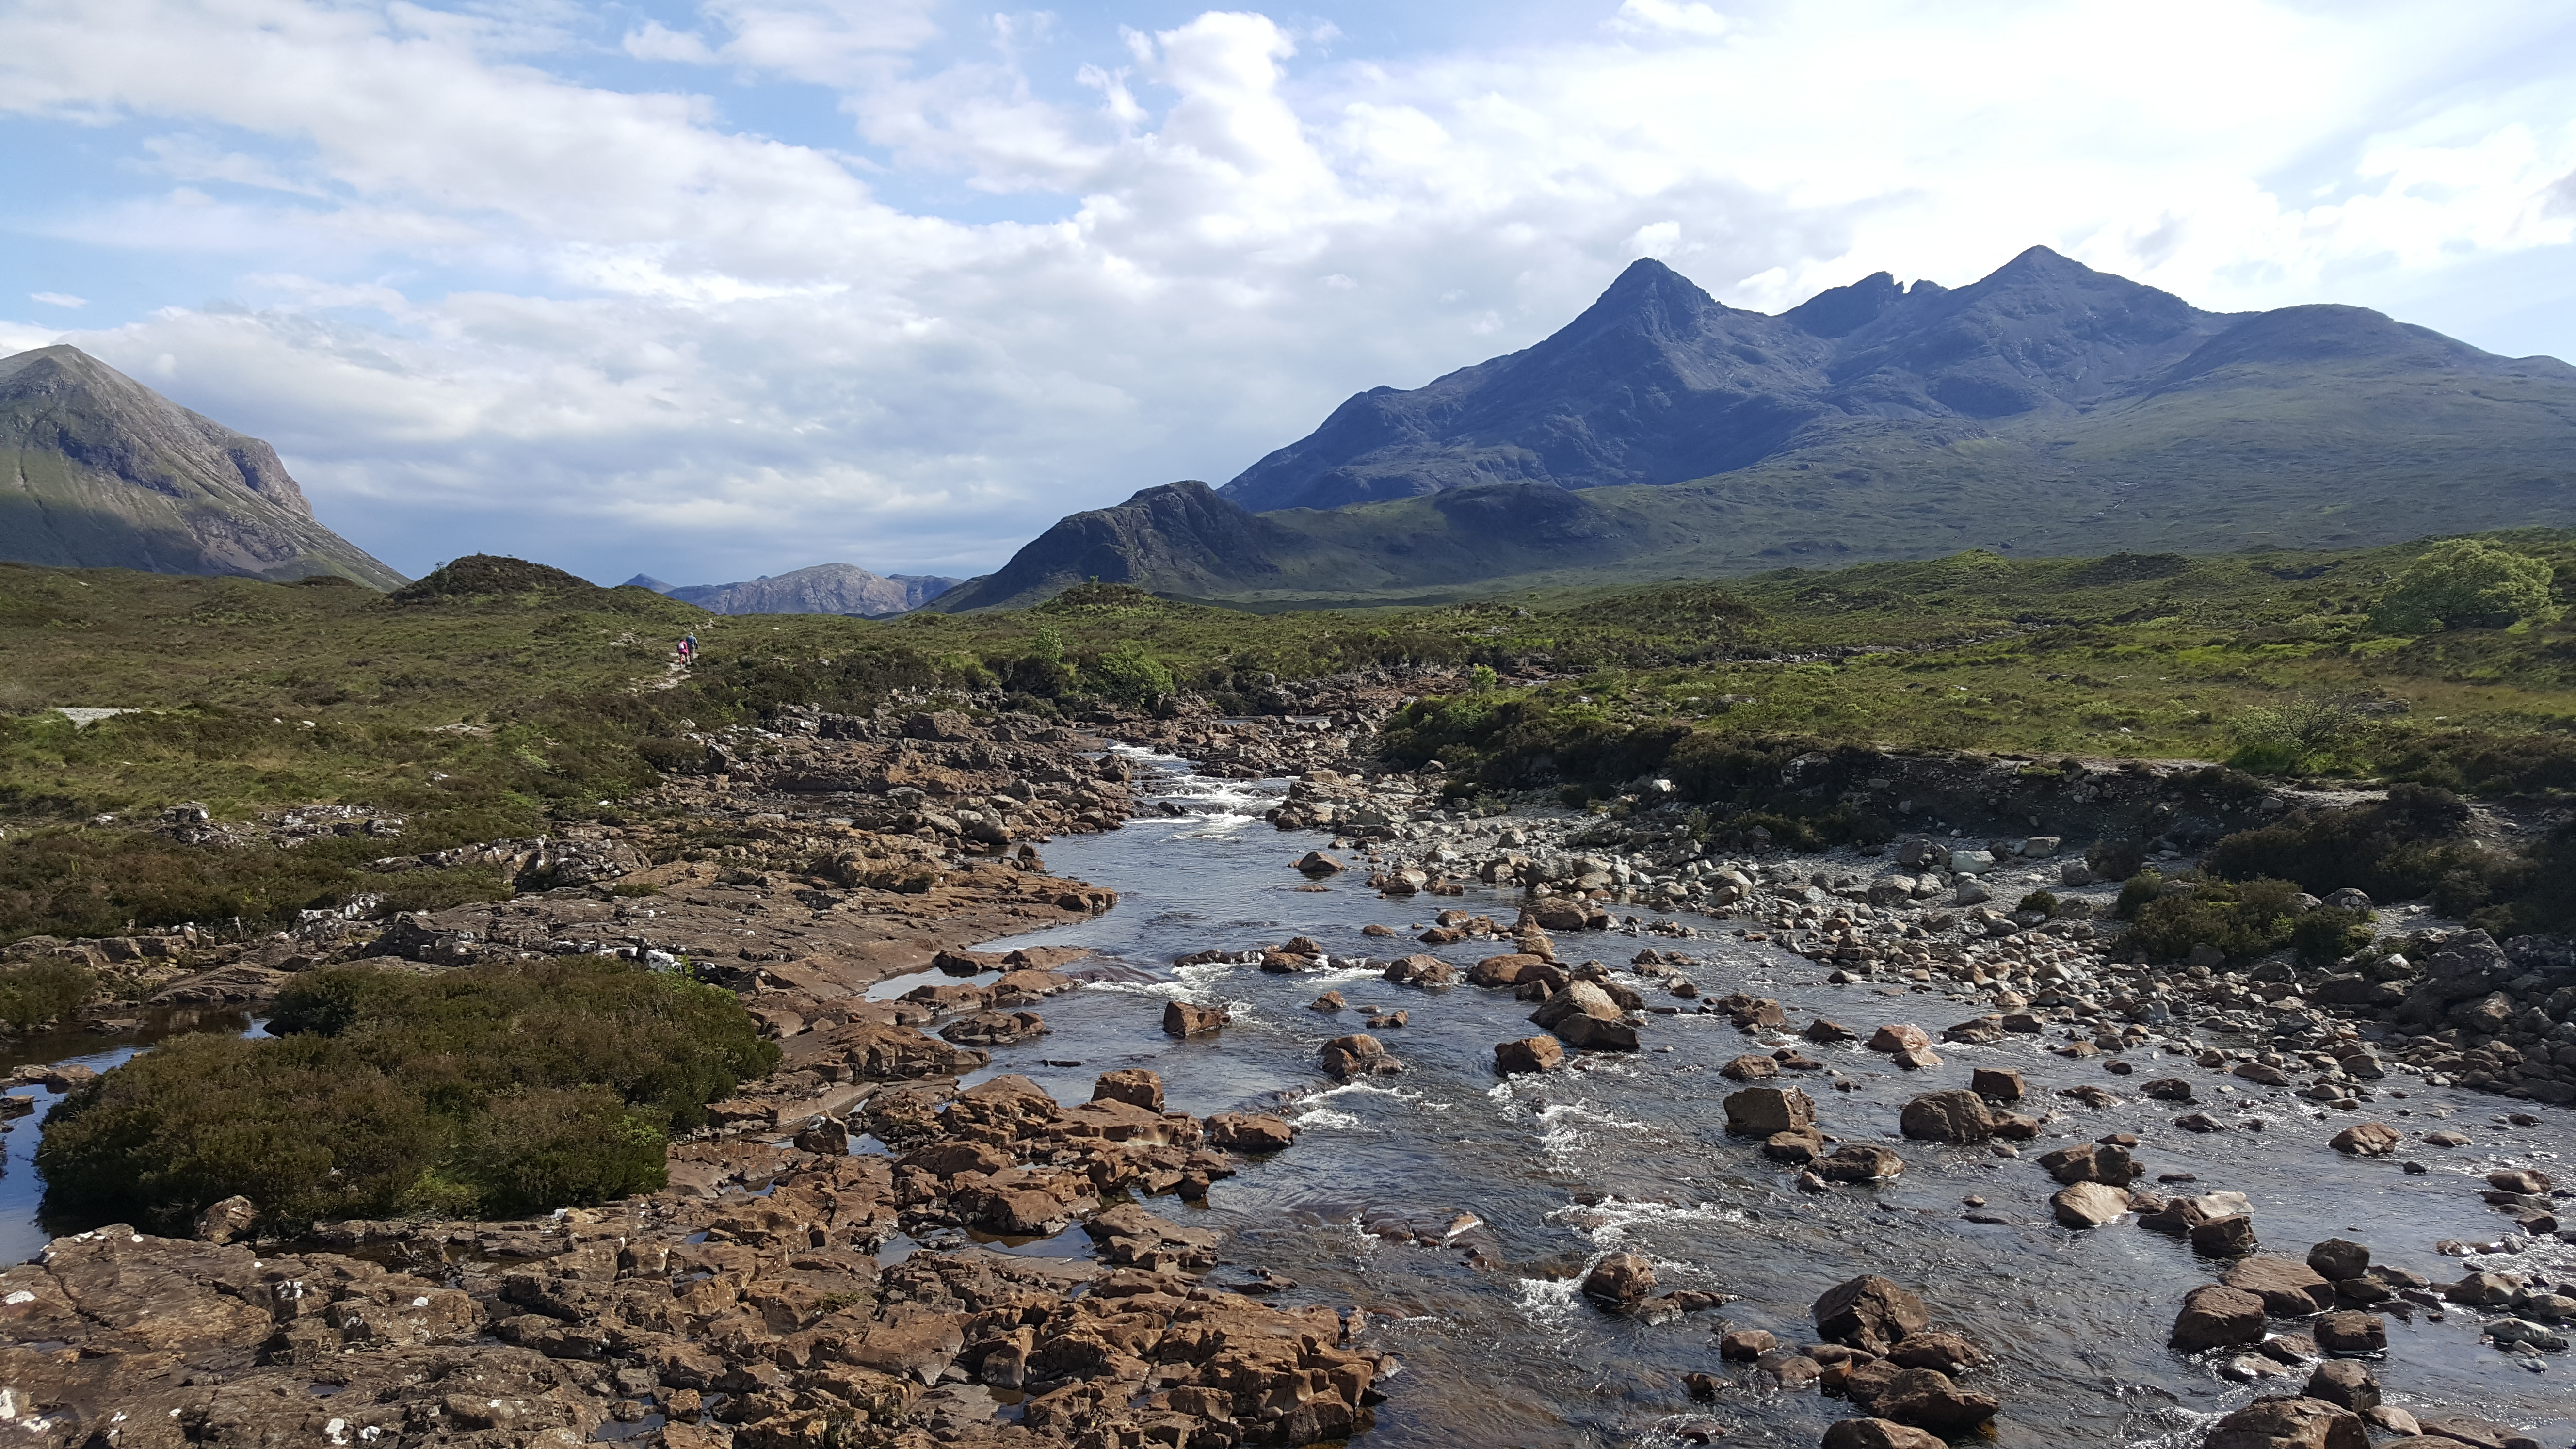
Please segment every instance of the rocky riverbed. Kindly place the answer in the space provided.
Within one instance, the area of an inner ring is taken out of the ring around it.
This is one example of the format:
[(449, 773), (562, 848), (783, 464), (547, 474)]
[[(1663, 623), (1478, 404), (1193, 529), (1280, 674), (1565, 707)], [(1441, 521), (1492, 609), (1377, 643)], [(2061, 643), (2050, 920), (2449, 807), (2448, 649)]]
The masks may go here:
[[(2576, 1301), (2576, 1249), (2551, 1221), (2576, 1129), (2549, 1093), (2551, 973), (2426, 912), (2380, 906), (2397, 951), (2335, 973), (2153, 966), (2122, 959), (2103, 883), (2069, 883), (2095, 820), (2001, 813), (1991, 762), (1943, 761), (1953, 794), (1901, 779), (1918, 836), (1875, 855), (1689, 841), (1647, 781), (1617, 815), (1443, 803), (1425, 778), (1365, 773), (1354, 748), (1393, 693), (1356, 690), (1287, 719), (1102, 722), (1152, 750), (1218, 757), (1214, 774), (1094, 739), (1020, 740), (1017, 722), (832, 725), (726, 745), (725, 768), (672, 786), (673, 811), (614, 840), (657, 864), (424, 921), (331, 924), (241, 950), (406, 963), (602, 946), (725, 969), (787, 1053), (777, 1074), (717, 1109), (720, 1130), (673, 1147), (670, 1191), (530, 1223), (352, 1223), (272, 1242), (243, 1203), (179, 1241), (112, 1226), (59, 1240), (0, 1284), (0, 1409), (37, 1443), (1252, 1444), (1604, 1444), (1730, 1441), (1916, 1446), (1967, 1433), (2011, 1444), (2568, 1443), (2563, 1336)], [(2119, 769), (2083, 805), (2164, 814), (2174, 864), (2192, 844), (2190, 786)], [(222, 970), (178, 946), (78, 944), (161, 989)], [(1043, 814), (1000, 805), (1035, 767), (1077, 777)], [(907, 788), (868, 775), (907, 754), (944, 775)], [(2501, 993), (2517, 1007), (2493, 1032), (2452, 1014)], [(2353, 976), (2398, 995), (2343, 1003), (2326, 983)], [(2043, 887), (2066, 909), (2019, 909)]]

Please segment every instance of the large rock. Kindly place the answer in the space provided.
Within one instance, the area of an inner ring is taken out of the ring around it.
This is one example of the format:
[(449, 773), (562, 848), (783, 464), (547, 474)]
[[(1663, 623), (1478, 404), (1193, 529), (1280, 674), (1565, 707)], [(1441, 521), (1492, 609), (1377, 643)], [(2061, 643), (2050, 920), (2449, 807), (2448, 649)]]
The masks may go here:
[(1543, 1029), (1555, 1030), (1564, 1022), (1578, 1015), (1604, 1021), (1616, 1021), (1623, 1015), (1621, 1007), (1595, 982), (1575, 980), (1553, 993), (1528, 1019)]
[(218, 1245), (230, 1243), (246, 1236), (259, 1219), (259, 1213), (253, 1201), (246, 1196), (236, 1195), (212, 1204), (199, 1215), (195, 1223), (195, 1237), (200, 1241)]
[(1910, 1024), (1880, 1025), (1865, 1045), (1871, 1050), (1891, 1054), (1930, 1050), (1930, 1038), (1920, 1027)]
[(1556, 1035), (1567, 1044), (1584, 1050), (1634, 1052), (1640, 1050), (1641, 1045), (1636, 1028), (1625, 1021), (1603, 1019), (1587, 1015), (1573, 1015), (1555, 1026)]
[(2321, 1363), (2313, 1372), (2303, 1392), (2306, 1397), (2327, 1402), (2359, 1414), (2366, 1413), (2380, 1403), (2379, 1386), (2369, 1368), (2356, 1360), (2342, 1359)]
[(2026, 1093), (2026, 1086), (2019, 1072), (2011, 1069), (1979, 1067), (1972, 1070), (1971, 1090), (1981, 1097), (1997, 1101), (2016, 1102), (2022, 1099)]
[(1838, 1421), (1828, 1428), (1822, 1440), (1822, 1449), (1949, 1449), (1945, 1441), (1933, 1433), (1885, 1419), (1872, 1417)]
[(1165, 1102), (1163, 1085), (1157, 1073), (1146, 1069), (1123, 1069), (1103, 1073), (1097, 1078), (1092, 1095), (1093, 1101), (1110, 1100), (1123, 1102), (1157, 1113), (1163, 1111)]
[(1208, 1145), (1226, 1151), (1273, 1153), (1294, 1143), (1295, 1133), (1294, 1125), (1277, 1115), (1250, 1113), (1219, 1113), (1204, 1119)]
[(1883, 1385), (1871, 1406), (1874, 1415), (1949, 1435), (1967, 1432), (1993, 1418), (2000, 1405), (1994, 1396), (1959, 1388), (1944, 1371), (1929, 1368), (1910, 1368), (1900, 1371)]
[(1811, 1316), (1822, 1338), (1882, 1355), (1896, 1343), (1928, 1326), (1928, 1312), (1921, 1298), (1888, 1278), (1865, 1274), (1831, 1288), (1812, 1305)]
[(2053, 1194), (2050, 1200), (2053, 1215), (2058, 1223), (2069, 1228), (2086, 1229), (2103, 1226), (2116, 1220), (2131, 1209), (2131, 1196), (2126, 1190), (2101, 1183), (2086, 1181), (2070, 1185)]
[(2329, 1145), (2339, 1152), (2356, 1156), (2384, 1156), (2394, 1152), (2402, 1142), (2402, 1136), (2393, 1128), (2383, 1123), (2365, 1122), (2348, 1126), (2334, 1135)]
[(2232, 1265), (2220, 1280), (2227, 1286), (2262, 1298), (2269, 1315), (2295, 1317), (2310, 1315), (2331, 1307), (2336, 1300), (2332, 1284), (2312, 1268), (2287, 1258), (2254, 1255)]
[(2306, 1259), (2308, 1266), (2330, 1282), (2361, 1277), (2370, 1267), (2371, 1251), (2366, 1245), (2335, 1237), (2317, 1244), (2310, 1249)]
[(2302, 1396), (2263, 1397), (2217, 1421), (2201, 1449), (2370, 1449), (2366, 1426), (2356, 1414), (2336, 1404)]
[(1900, 1124), (1903, 1135), (1914, 1139), (1961, 1144), (1985, 1142), (1995, 1134), (1995, 1118), (1982, 1097), (1976, 1091), (1953, 1089), (1921, 1095), (1908, 1102), (1901, 1112)]
[(1815, 1102), (1799, 1088), (1752, 1087), (1732, 1093), (1724, 1099), (1729, 1134), (1769, 1137), (1782, 1132), (1808, 1132), (1815, 1125)]
[(1812, 1170), (1829, 1182), (1864, 1182), (1896, 1177), (1906, 1169), (1901, 1156), (1891, 1149), (1873, 1144), (1849, 1144), (1812, 1163)]
[(2265, 1332), (2265, 1306), (2262, 1299), (2252, 1294), (2220, 1285), (2207, 1285), (2190, 1291), (2169, 1335), (2169, 1343), (2178, 1350), (2192, 1352), (2209, 1348), (2262, 1342)]
[(1184, 1038), (1217, 1033), (1230, 1022), (1230, 1014), (1222, 1007), (1175, 1000), (1167, 1003), (1162, 1020), (1162, 1029), (1167, 1035)]
[(1494, 1048), (1495, 1070), (1498, 1074), (1509, 1075), (1545, 1072), (1560, 1064), (1564, 1056), (1563, 1046), (1552, 1036), (1535, 1036), (1530, 1038), (1501, 1043)]
[(2355, 1311), (2341, 1311), (2327, 1314), (2315, 1321), (2312, 1333), (2319, 1346), (2332, 1353), (2355, 1354), (2377, 1352), (2386, 1348), (2385, 1321), (2373, 1315)]
[(1656, 1275), (1647, 1259), (1633, 1253), (1617, 1252), (1606, 1256), (1587, 1273), (1581, 1284), (1581, 1292), (1594, 1300), (1615, 1305), (1630, 1306), (1640, 1302), (1653, 1292), (1656, 1285)]

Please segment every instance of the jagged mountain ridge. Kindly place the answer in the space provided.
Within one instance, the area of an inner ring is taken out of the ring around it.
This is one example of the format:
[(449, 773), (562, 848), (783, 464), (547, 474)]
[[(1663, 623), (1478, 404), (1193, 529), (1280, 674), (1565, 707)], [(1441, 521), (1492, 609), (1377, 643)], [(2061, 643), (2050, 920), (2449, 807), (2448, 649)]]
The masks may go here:
[(112, 567), (159, 573), (239, 575), (281, 581), (328, 573), (384, 590), (401, 586), (405, 578), (319, 523), (302, 491), (268, 443), (232, 430), (184, 408), (74, 347), (57, 345), (0, 357), (0, 559), (54, 567)]
[(956, 587), (960, 580), (928, 575), (880, 575), (846, 563), (828, 563), (752, 580), (718, 585), (674, 586), (641, 574), (626, 582), (722, 614), (829, 614), (880, 617), (914, 610)]
[[(1220, 491), (1251, 511), (1338, 507), (1496, 481), (1545, 482), (1568, 488), (1673, 483), (1728, 473), (1831, 443), (1857, 426), (1891, 421), (1921, 425), (1938, 442), (2071, 422), (2261, 354), (2293, 331), (2363, 333), (2382, 356), (2401, 332), (2421, 365), (2508, 373), (2543, 365), (2576, 376), (2553, 359), (2506, 360), (2353, 307), (2238, 315), (2202, 311), (2174, 296), (2033, 247), (1975, 284), (1954, 290), (1879, 273), (1774, 316), (1726, 307), (1658, 261), (1637, 260), (1574, 322), (1532, 347), (1454, 372), (1410, 392), (1381, 387), (1349, 398), (1312, 435), (1262, 458)], [(2336, 351), (2315, 335), (2304, 360), (2323, 361)]]
[(1884, 272), (1772, 316), (1726, 308), (1659, 263), (1633, 264), (1584, 314), (1544, 342), (1402, 393), (1382, 388), (1347, 401), (1323, 426), (1204, 498), (1182, 483), (1062, 521), (1004, 567), (943, 599), (943, 610), (1029, 602), (1090, 576), (1190, 597), (1312, 604), (1746, 572), (1792, 564), (1928, 557), (1979, 547), (2026, 555), (2351, 547), (2526, 524), (2576, 526), (2576, 369), (2549, 357), (2506, 359), (2363, 308), (2326, 304), (2222, 315), (2036, 248), (1971, 287), (1901, 286)]

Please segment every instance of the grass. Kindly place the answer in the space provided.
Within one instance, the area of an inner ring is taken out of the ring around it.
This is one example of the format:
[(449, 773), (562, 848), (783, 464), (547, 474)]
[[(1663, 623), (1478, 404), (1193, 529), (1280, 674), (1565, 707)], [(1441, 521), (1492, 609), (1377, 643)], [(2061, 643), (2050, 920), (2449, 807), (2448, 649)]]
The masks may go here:
[[(665, 770), (698, 768), (708, 730), (760, 720), (785, 703), (864, 712), (896, 693), (1072, 714), (1186, 690), (1229, 712), (1263, 707), (1277, 683), (1415, 662), (1490, 667), (1483, 687), (1401, 722), (1394, 752), (1448, 763), (1461, 786), (1561, 782), (1606, 787), (1681, 756), (1714, 791), (1783, 750), (1857, 745), (2234, 761), (2267, 772), (2371, 774), (2487, 794), (2576, 791), (2576, 628), (2561, 618), (2408, 637), (2378, 633), (2369, 617), (2380, 592), (2427, 544), (2324, 553), (2136, 554), (2028, 561), (1977, 550), (1932, 560), (1544, 592), (1421, 607), (1260, 613), (1157, 598), (1127, 586), (1083, 586), (1037, 608), (874, 620), (818, 615), (719, 617), (639, 589), (599, 589), (541, 565), (474, 557), (390, 596), (347, 585), (0, 567), (0, 709), (0, 819), (0, 938), (231, 918), (262, 924), (373, 892), (425, 904), (506, 892), (497, 878), (373, 878), (365, 861), (616, 814)], [(406, 817), (401, 841), (343, 837), (265, 853), (179, 847), (147, 829), (162, 809), (189, 800), (236, 824), (289, 805), (362, 804)], [(2521, 529), (2487, 538), (2555, 565), (2559, 608), (2576, 582), (2576, 532)], [(667, 671), (671, 642), (694, 628), (705, 656), (685, 677)], [(52, 705), (145, 710), (75, 729)]]

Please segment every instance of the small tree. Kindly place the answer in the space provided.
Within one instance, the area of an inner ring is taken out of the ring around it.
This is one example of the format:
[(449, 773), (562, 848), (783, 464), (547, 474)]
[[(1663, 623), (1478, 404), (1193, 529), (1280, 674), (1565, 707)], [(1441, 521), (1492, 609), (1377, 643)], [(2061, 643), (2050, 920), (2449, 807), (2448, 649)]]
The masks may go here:
[(2373, 627), (2387, 633), (2416, 634), (2459, 628), (2502, 628), (2549, 609), (2553, 571), (2547, 562), (2467, 538), (2437, 543), (2416, 560), (2382, 596), (2370, 619)]

